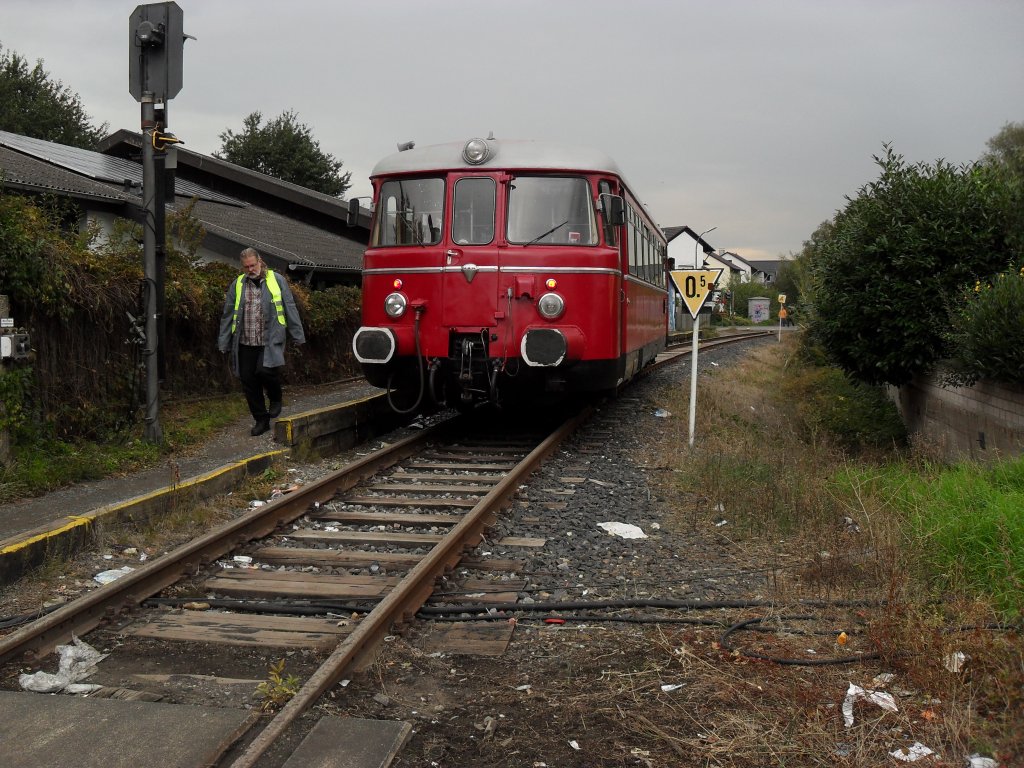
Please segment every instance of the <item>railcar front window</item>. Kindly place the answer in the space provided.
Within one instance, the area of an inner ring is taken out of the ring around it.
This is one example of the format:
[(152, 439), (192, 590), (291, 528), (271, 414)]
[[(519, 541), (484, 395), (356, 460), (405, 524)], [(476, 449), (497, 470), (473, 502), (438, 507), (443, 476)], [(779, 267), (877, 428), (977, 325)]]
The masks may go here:
[(510, 186), (508, 209), (507, 240), (511, 243), (530, 245), (536, 244), (597, 245), (597, 230), (589, 185), (584, 178), (537, 176), (521, 176), (515, 178)]
[(376, 208), (376, 216), (370, 246), (423, 245), (433, 245), (440, 242), (443, 225), (444, 197), (444, 181), (439, 178), (420, 178), (416, 179), (397, 179), (383, 182)]
[(452, 238), (457, 245), (480, 245), (489, 243), (494, 239), (495, 203), (495, 184), (492, 178), (464, 178), (456, 182), (455, 188), (452, 230)]

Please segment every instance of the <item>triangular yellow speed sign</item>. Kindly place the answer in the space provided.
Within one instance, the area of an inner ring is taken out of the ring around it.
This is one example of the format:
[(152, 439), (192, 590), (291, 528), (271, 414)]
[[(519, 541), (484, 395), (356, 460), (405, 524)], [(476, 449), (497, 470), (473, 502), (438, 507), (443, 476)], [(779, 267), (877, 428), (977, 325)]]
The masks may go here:
[(676, 288), (682, 297), (691, 315), (695, 319), (708, 296), (724, 269), (693, 270), (674, 270), (669, 272)]

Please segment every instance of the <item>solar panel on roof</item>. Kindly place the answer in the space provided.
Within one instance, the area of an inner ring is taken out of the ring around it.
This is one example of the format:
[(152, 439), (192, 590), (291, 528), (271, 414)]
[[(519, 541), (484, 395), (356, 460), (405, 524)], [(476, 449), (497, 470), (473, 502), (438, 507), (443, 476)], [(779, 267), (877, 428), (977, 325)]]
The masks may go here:
[[(0, 131), (0, 144), (14, 150), (96, 180), (120, 184), (128, 180), (140, 187), (142, 183), (142, 164), (91, 151)], [(213, 191), (189, 181), (175, 179), (175, 193), (179, 195), (244, 207), (246, 204), (233, 198)]]

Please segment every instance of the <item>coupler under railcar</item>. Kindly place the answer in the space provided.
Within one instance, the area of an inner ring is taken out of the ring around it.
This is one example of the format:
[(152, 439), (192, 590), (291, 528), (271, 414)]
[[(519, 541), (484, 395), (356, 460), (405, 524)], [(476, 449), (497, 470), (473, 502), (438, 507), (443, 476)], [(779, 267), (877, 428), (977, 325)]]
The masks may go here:
[(401, 413), (433, 410), (442, 406), (466, 411), (485, 401), (498, 406), (562, 396), (574, 392), (600, 392), (613, 390), (622, 379), (623, 361), (579, 360), (573, 353), (582, 342), (581, 334), (575, 329), (564, 331), (547, 328), (528, 329), (521, 337), (518, 357), (499, 355), (503, 347), (487, 328), (474, 332), (450, 331), (447, 357), (395, 354), (398, 346), (394, 333), (388, 328), (363, 327), (358, 330), (353, 341), (353, 349), (367, 379), (373, 385), (387, 390), (390, 407)]

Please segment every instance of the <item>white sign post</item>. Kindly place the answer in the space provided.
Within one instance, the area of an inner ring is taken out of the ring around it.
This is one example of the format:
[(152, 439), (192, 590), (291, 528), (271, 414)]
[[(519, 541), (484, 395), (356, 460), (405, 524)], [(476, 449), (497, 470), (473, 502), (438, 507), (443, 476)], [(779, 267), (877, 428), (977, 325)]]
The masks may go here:
[(691, 363), (691, 386), (689, 408), (689, 446), (693, 448), (694, 442), (697, 392), (697, 375), (699, 324), (699, 312), (707, 297), (723, 270), (719, 269), (707, 269), (705, 270), (676, 270), (669, 272), (672, 280), (685, 302), (693, 320)]

